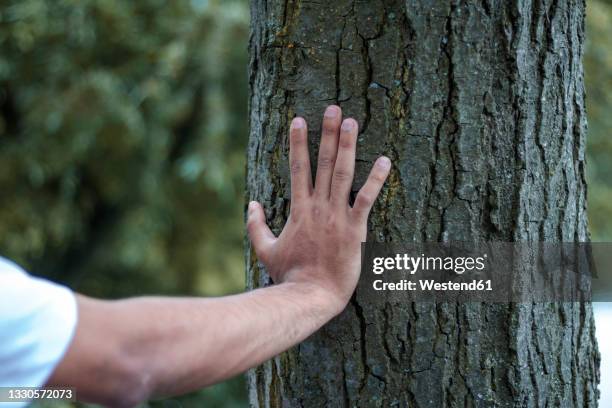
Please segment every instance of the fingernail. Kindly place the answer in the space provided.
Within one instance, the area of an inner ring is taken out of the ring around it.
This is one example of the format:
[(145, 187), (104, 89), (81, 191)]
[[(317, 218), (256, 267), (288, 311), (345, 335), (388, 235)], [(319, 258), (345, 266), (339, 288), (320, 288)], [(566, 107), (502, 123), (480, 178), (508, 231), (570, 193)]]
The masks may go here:
[(331, 105), (327, 107), (325, 111), (324, 116), (328, 118), (334, 118), (338, 116), (340, 110), (338, 106), (332, 105)]
[(305, 127), (305, 123), (304, 119), (300, 117), (297, 117), (292, 120), (292, 122), (291, 127), (295, 129), (300, 129), (304, 127)]
[(346, 119), (348, 120), (343, 121), (341, 129), (344, 131), (349, 131), (353, 130), (354, 126), (354, 120), (350, 119)]
[(248, 207), (248, 212), (250, 213), (254, 211), (257, 205), (258, 204), (254, 201), (250, 201)]
[(377, 161), (377, 165), (383, 169), (385, 170), (389, 170), (391, 167), (391, 162), (389, 158), (385, 156), (381, 156)]

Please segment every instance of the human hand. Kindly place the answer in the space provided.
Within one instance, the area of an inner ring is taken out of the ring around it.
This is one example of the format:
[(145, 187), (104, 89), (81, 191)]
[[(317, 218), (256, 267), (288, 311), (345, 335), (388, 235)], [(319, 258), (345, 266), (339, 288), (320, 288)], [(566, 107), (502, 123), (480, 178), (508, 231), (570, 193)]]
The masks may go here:
[(329, 302), (335, 313), (339, 313), (346, 305), (355, 289), (360, 275), (361, 243), (366, 239), (368, 215), (390, 171), (391, 161), (383, 156), (377, 159), (366, 182), (358, 193), (353, 207), (349, 206), (349, 196), (354, 174), (356, 142), (358, 133), (358, 123), (352, 118), (342, 120), (342, 112), (338, 106), (329, 106), (325, 111), (315, 184), (313, 189), (309, 158), (306, 121), (299, 117), (293, 119), (290, 131), (291, 206), (290, 215), (280, 235), (276, 238), (266, 224), (265, 216), (262, 206), (254, 201), (249, 203), (247, 229), (256, 253), (275, 283), (292, 282), (314, 287)]

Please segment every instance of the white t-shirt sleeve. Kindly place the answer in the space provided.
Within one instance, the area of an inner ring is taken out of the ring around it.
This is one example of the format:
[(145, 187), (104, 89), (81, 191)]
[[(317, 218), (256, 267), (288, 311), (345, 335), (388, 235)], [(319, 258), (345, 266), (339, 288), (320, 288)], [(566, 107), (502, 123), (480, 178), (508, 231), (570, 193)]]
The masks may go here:
[(77, 309), (75, 295), (70, 289), (43, 279), (32, 277), (15, 264), (0, 257), (0, 386), (9, 387), (40, 387), (44, 385), (66, 352), (73, 337), (77, 321)]

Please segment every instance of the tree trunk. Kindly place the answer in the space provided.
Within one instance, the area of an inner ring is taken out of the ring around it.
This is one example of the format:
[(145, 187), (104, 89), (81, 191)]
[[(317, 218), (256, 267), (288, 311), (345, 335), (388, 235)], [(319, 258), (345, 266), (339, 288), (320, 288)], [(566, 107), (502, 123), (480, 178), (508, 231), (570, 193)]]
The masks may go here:
[[(281, 230), (289, 212), (288, 131), (290, 119), (297, 114), (308, 119), (313, 168), (324, 106), (335, 103), (361, 123), (354, 191), (362, 184), (373, 161), (380, 153), (390, 156), (395, 166), (370, 218), (368, 240), (401, 242), (424, 241), (587, 241), (585, 158), (586, 123), (582, 63), (584, 40), (584, 0), (467, 1), (413, 0), (299, 1), (251, 0), (252, 28), (250, 43), (250, 135), (248, 153), (248, 198), (262, 202), (275, 233)], [(383, 307), (365, 302), (360, 288), (345, 311), (307, 341), (249, 373), (250, 403), (256, 407), (580, 407), (597, 405), (598, 356), (590, 303), (489, 304), (479, 303), (388, 303)], [(250, 247), (247, 251), (247, 279), (250, 289), (270, 283)]]

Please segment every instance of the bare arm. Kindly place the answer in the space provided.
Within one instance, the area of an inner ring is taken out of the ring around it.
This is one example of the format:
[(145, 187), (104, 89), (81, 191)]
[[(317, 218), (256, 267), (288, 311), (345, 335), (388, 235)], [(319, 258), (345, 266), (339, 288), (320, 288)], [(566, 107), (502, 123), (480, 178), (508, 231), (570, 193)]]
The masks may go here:
[(308, 153), (306, 122), (300, 118), (293, 119), (290, 137), (290, 157), (292, 192), (290, 216), (281, 234), (276, 238), (266, 225), (262, 207), (253, 201), (249, 206), (248, 232), (258, 256), (277, 285), (238, 295), (216, 298), (139, 298), (116, 301), (104, 301), (78, 296), (79, 322), (73, 343), (48, 384), (75, 386), (79, 399), (116, 406), (131, 406), (151, 396), (174, 395), (194, 390), (230, 377), (259, 364), (303, 340), (345, 308), (357, 284), (360, 268), (360, 243), (365, 241), (369, 211), (389, 172), (390, 162), (385, 158), (378, 159), (352, 208), (347, 204), (353, 177), (358, 124), (351, 118), (341, 123), (341, 108), (332, 105), (326, 110), (315, 184), (313, 188)]
[(101, 301), (79, 296), (79, 323), (75, 338), (66, 356), (54, 374), (50, 385), (68, 385), (75, 387), (78, 399), (113, 406), (132, 406), (150, 397), (177, 395), (197, 389), (233, 376), (261, 363), (304, 339), (338, 312), (315, 286), (286, 283), (234, 296), (204, 299), (192, 298), (164, 298), (146, 297), (115, 301)]

